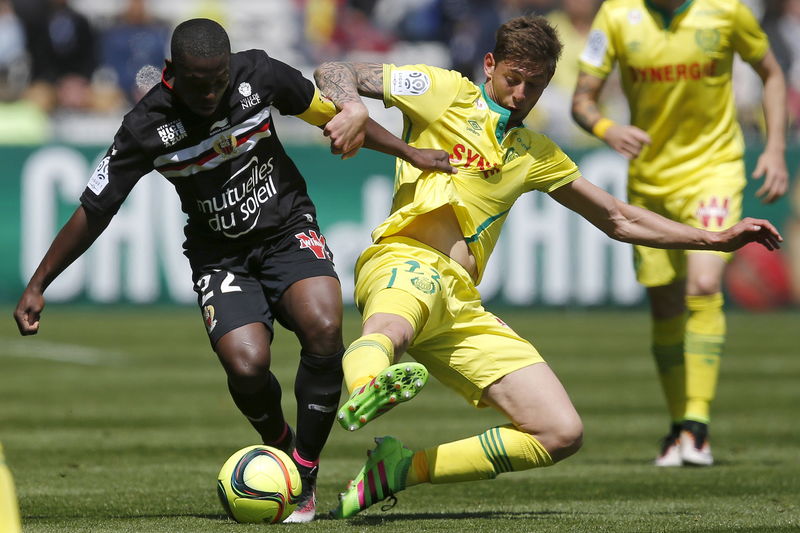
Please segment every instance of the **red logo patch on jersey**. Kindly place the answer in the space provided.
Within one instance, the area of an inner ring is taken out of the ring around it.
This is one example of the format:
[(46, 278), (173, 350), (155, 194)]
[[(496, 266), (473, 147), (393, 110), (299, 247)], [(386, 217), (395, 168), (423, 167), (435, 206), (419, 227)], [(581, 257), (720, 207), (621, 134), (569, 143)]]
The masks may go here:
[(327, 249), (325, 236), (319, 235), (314, 230), (310, 230), (308, 233), (302, 232), (295, 235), (300, 243), (300, 249), (310, 249), (318, 259), (324, 259), (333, 260)]
[(708, 228), (713, 219), (717, 226), (721, 226), (728, 215), (729, 198), (724, 198), (720, 201), (717, 197), (713, 196), (707, 202), (701, 200), (697, 209), (696, 216), (704, 228)]

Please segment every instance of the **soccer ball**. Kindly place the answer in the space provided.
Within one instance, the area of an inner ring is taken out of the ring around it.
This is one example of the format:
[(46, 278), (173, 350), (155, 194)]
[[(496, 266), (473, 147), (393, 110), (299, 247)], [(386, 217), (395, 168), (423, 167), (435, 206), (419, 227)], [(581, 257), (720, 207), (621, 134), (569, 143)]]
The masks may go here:
[(302, 487), (300, 475), (291, 458), (282, 451), (265, 445), (254, 445), (242, 449), (234, 453), (225, 463), (219, 472), (217, 486), (218, 496), (229, 517), (241, 523), (277, 523), (282, 521), (292, 513), (297, 506)]

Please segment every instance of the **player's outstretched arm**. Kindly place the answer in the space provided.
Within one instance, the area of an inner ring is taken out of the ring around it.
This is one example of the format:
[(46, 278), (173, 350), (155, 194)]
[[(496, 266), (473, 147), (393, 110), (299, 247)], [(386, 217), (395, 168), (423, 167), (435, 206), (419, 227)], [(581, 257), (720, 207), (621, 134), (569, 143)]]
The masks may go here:
[(368, 111), (361, 99), (361, 95), (376, 98), (383, 98), (383, 65), (375, 63), (358, 63), (328, 62), (321, 65), (315, 70), (314, 79), (321, 93), (331, 100), (341, 111), (325, 125), (324, 134), (330, 138), (332, 153), (343, 153), (343, 158), (352, 157), (365, 140)]
[(771, 250), (779, 248), (779, 244), (783, 239), (774, 226), (767, 220), (746, 218), (734, 226), (724, 231), (714, 232), (703, 230), (670, 220), (650, 211), (627, 204), (583, 178), (578, 179), (549, 193), (558, 202), (581, 215), (611, 238), (624, 242), (668, 249), (702, 249), (724, 251), (733, 251), (750, 242), (757, 242)]
[(85, 252), (88, 248), (107, 226), (112, 217), (103, 217), (91, 214), (81, 205), (76, 210), (69, 220), (59, 232), (28, 283), (20, 299), (14, 312), (14, 317), (21, 335), (32, 335), (38, 332), (41, 313), (45, 305), (44, 291), (60, 273)]
[(599, 97), (606, 80), (581, 71), (578, 78), (572, 101), (572, 116), (576, 123), (588, 132), (596, 136), (605, 142), (616, 151), (628, 159), (636, 158), (645, 144), (650, 144), (651, 140), (648, 134), (636, 126), (619, 124), (602, 115), (598, 106)]
[(766, 123), (766, 133), (767, 141), (763, 152), (759, 158), (752, 176), (756, 179), (765, 179), (762, 185), (755, 194), (765, 203), (772, 203), (785, 194), (788, 188), (788, 174), (785, 157), (786, 101), (786, 86), (782, 70), (770, 49), (760, 61), (752, 65), (764, 84), (762, 100)]

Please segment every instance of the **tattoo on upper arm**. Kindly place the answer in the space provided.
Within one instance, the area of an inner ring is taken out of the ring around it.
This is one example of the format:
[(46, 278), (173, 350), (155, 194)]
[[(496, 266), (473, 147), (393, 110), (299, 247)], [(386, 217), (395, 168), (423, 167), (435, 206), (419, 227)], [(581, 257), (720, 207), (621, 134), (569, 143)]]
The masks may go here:
[(357, 63), (353, 65), (357, 76), (358, 87), (358, 91), (361, 95), (382, 100), (383, 94), (383, 64), (377, 63)]
[(321, 65), (314, 73), (315, 80), (321, 92), (340, 107), (345, 103), (360, 100), (359, 94), (369, 97), (381, 99), (383, 95), (383, 65), (372, 63), (357, 63), (329, 62)]

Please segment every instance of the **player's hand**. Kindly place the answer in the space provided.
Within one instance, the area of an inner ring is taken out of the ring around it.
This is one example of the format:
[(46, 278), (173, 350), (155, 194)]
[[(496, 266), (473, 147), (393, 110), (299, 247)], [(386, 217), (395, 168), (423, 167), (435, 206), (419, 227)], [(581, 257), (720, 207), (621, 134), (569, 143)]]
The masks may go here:
[(613, 149), (628, 159), (633, 159), (637, 157), (642, 150), (643, 146), (652, 142), (650, 136), (643, 130), (633, 125), (613, 124), (606, 132), (604, 136), (604, 141)]
[(450, 164), (450, 154), (446, 151), (435, 149), (413, 149), (409, 157), (409, 163), (421, 170), (444, 172), (449, 174), (453, 174), (457, 173), (457, 169)]
[(41, 313), (45, 305), (45, 300), (41, 292), (27, 288), (21, 297), (14, 312), (14, 317), (21, 335), (25, 336), (29, 335), (33, 335), (38, 332)]
[(755, 169), (751, 176), (755, 179), (759, 179), (764, 178), (764, 182), (756, 193), (757, 197), (762, 199), (762, 203), (772, 203), (784, 195), (788, 189), (788, 173), (784, 156), (782, 151), (764, 151), (759, 158)]
[(360, 102), (348, 102), (325, 126), (323, 132), (326, 137), (330, 137), (331, 143), (331, 153), (340, 154), (342, 159), (347, 159), (354, 156), (364, 143), (366, 130), (366, 125), (369, 115), (366, 106)]
[(717, 250), (730, 252), (738, 249), (751, 242), (757, 242), (766, 248), (770, 251), (779, 249), (783, 238), (777, 230), (769, 221), (762, 219), (756, 219), (747, 217), (732, 227), (717, 234), (718, 238), (715, 248)]

